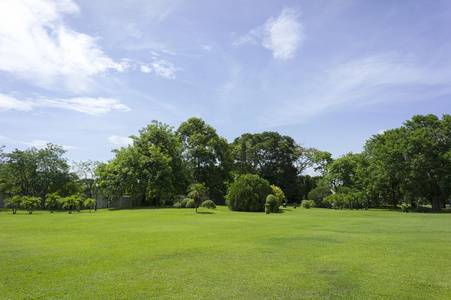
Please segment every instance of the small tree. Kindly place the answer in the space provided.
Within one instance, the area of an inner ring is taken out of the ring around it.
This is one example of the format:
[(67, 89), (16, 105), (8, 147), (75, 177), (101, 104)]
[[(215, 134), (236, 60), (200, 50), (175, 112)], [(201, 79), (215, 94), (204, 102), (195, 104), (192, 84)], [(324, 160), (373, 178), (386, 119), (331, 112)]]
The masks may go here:
[(79, 195), (81, 194), (77, 194), (70, 197), (74, 198), (75, 204), (75, 206), (78, 212), (80, 212), (80, 211), (84, 206), (85, 201), (84, 201), (85, 199), (84, 198)]
[(202, 201), (202, 200), (206, 193), (206, 188), (201, 184), (192, 184), (188, 189), (188, 197), (189, 197), (194, 200), (194, 204), (197, 214), (197, 209)]
[(70, 197), (62, 198), (62, 207), (66, 209), (68, 209), (69, 214), (71, 214), (72, 211), (76, 205), (76, 198), (73, 196)]
[(33, 214), (32, 213), (36, 208), (40, 206), (41, 202), (42, 199), (39, 197), (31, 197), (23, 196), (21, 199), (21, 204), (27, 211), (28, 209), (29, 214)]
[(96, 201), (96, 200), (92, 198), (89, 198), (84, 201), (84, 205), (89, 208), (90, 213), (92, 212), (90, 211), (94, 208)]
[(12, 210), (13, 214), (16, 214), (18, 208), (21, 202), (21, 200), (20, 196), (17, 195), (12, 198), (6, 198), (5, 203), (5, 207), (9, 206)]
[(46, 195), (45, 206), (50, 208), (51, 213), (53, 213), (54, 206), (58, 204), (60, 198), (57, 192), (53, 192), (55, 193), (49, 193)]

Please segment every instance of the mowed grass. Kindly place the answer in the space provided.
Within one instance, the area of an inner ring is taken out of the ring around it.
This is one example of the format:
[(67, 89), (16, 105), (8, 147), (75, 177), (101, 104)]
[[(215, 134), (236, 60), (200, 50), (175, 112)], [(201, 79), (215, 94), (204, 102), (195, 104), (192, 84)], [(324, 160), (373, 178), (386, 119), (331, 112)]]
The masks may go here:
[(277, 214), (231, 212), (225, 207), (219, 207), (215, 210), (200, 209), (197, 215), (193, 209), (144, 209), (84, 211), (78, 213), (35, 211), (31, 216), (25, 210), (13, 215), (10, 210), (0, 211), (0, 299), (451, 299), (451, 214), (424, 214), (377, 210), (339, 211), (323, 209), (286, 209)]

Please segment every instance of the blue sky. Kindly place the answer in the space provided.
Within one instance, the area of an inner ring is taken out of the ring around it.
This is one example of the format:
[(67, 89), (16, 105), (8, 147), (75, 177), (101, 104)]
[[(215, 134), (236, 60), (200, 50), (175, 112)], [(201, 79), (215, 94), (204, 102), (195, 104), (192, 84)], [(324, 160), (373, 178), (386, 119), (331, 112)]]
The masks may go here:
[(330, 152), (336, 157), (349, 152), (360, 153), (365, 141), (378, 132), (401, 126), (404, 121), (417, 114), (450, 114), (451, 107), (451, 2), (435, 0), (366, 1), (210, 0), (124, 0), (120, 1), (94, 0), (0, 0), (0, 145), (6, 145), (6, 152), (35, 146), (39, 148), (49, 142), (65, 146), (68, 160), (107, 160), (113, 157), (111, 150), (126, 145), (130, 135), (135, 135), (154, 119), (175, 127), (191, 117), (201, 117), (231, 143), (240, 134), (273, 131), (293, 137), (299, 144)]

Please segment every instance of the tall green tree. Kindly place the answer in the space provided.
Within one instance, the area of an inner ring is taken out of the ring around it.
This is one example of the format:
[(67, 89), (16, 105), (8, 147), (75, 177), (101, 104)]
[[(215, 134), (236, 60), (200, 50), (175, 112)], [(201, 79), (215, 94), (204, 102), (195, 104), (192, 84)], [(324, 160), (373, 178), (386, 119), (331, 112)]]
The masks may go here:
[(67, 161), (63, 156), (66, 151), (60, 146), (48, 143), (45, 148), (39, 150), (33, 147), (23, 151), (17, 149), (10, 153), (3, 153), (3, 162), (0, 174), (0, 192), (8, 195), (37, 196), (45, 197), (46, 193), (52, 193), (58, 191), (62, 194), (67, 193), (74, 193), (72, 184), (76, 179), (74, 175), (70, 173), (69, 164), (68, 166)]
[(421, 197), (428, 199), (432, 206), (432, 211), (439, 211), (451, 195), (451, 115), (445, 115), (440, 119), (434, 115), (418, 115), (407, 121), (399, 128), (388, 130), (383, 133), (372, 137), (365, 145), (365, 151), (369, 161), (371, 190), (379, 192), (382, 197), (388, 197), (395, 206), (406, 198)]
[(154, 120), (151, 124), (141, 130), (139, 136), (131, 136), (133, 144), (114, 151), (116, 157), (105, 164), (100, 164), (95, 173), (99, 176), (100, 189), (105, 196), (112, 200), (120, 197), (124, 194), (129, 194), (137, 205), (144, 203), (151, 205), (159, 205), (164, 201), (168, 201), (172, 199), (177, 195), (185, 192), (187, 185), (187, 178), (183, 160), (182, 159), (182, 144), (179, 137), (173, 132), (173, 128)]
[(407, 133), (407, 140), (408, 146), (406, 150), (409, 174), (410, 175), (407, 182), (409, 190), (414, 191), (415, 195), (423, 197), (429, 200), (432, 206), (432, 211), (440, 211), (451, 195), (451, 115), (443, 115), (441, 120), (436, 116), (431, 114), (429, 115), (417, 115), (404, 123)]
[(288, 198), (292, 199), (299, 196), (300, 190), (297, 184), (297, 174), (305, 169), (306, 165), (302, 158), (300, 148), (290, 136), (282, 136), (276, 132), (264, 132), (257, 134), (244, 134), (240, 137), (235, 139), (231, 145), (234, 162), (234, 172), (239, 175), (248, 173), (253, 174), (257, 174), (262, 178), (268, 180), (270, 183), (280, 187)]
[(177, 133), (180, 137), (184, 147), (183, 153), (191, 183), (202, 183), (206, 187), (208, 196), (217, 203), (224, 203), (224, 197), (227, 192), (227, 183), (232, 179), (230, 173), (232, 166), (231, 152), (228, 144), (226, 140), (218, 135), (213, 127), (207, 124), (201, 118), (190, 118), (179, 126)]

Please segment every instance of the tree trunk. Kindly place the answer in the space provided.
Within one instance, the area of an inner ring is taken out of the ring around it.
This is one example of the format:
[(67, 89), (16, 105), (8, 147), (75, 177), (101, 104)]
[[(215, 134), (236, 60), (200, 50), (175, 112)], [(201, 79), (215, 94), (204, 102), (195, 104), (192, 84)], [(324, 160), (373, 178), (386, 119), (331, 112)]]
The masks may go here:
[(438, 196), (434, 197), (431, 200), (432, 207), (432, 211), (437, 212), (441, 211), (441, 201), (440, 197), (436, 197)]

